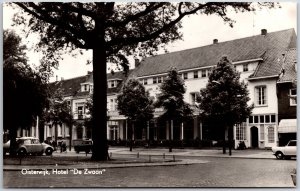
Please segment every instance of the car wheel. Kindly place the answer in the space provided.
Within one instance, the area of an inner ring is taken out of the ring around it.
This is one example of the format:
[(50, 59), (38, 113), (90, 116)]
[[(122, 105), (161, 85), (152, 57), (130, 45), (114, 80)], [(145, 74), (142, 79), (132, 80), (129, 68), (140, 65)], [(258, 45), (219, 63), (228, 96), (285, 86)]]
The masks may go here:
[(276, 158), (279, 159), (283, 159), (284, 157), (283, 153), (281, 152), (277, 152), (276, 154)]
[(45, 150), (45, 154), (48, 156), (52, 155), (53, 151), (51, 148), (48, 148)]
[(26, 149), (22, 148), (20, 150), (19, 148), (18, 155), (19, 155), (23, 156), (27, 154), (27, 153)]

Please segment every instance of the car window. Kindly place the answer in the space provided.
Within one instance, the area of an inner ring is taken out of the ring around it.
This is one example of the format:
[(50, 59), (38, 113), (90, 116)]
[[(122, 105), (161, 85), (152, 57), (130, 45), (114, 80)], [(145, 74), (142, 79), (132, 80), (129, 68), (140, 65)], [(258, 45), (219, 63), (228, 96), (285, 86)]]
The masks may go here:
[(27, 139), (28, 140), (24, 140), (24, 144), (31, 144), (31, 140)]
[(34, 144), (39, 144), (39, 140), (37, 139), (32, 139), (31, 143)]
[(296, 146), (296, 141), (290, 141), (288, 145), (289, 146)]

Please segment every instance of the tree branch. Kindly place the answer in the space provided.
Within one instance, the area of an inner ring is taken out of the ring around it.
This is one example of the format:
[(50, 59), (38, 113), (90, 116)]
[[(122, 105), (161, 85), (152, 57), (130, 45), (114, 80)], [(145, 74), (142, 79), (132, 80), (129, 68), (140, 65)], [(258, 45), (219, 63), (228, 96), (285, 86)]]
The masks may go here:
[[(86, 41), (87, 34), (70, 26), (67, 22), (63, 22), (50, 16), (47, 12), (43, 10), (38, 6), (34, 3), (30, 3), (30, 2), (25, 5), (24, 3), (16, 2), (14, 3), (16, 4), (20, 7), (26, 12), (32, 15), (38, 19), (43, 21), (61, 28), (62, 29), (68, 31), (81, 39), (85, 41)], [(81, 44), (82, 46), (80, 47), (86, 47), (81, 42), (77, 40), (78, 41), (73, 43), (77, 45)], [(34, 11), (27, 7), (30, 7), (35, 10), (36, 11)], [(73, 40), (76, 38), (72, 38)]]
[[(119, 38), (115, 38), (107, 42), (107, 46), (114, 46), (118, 44), (122, 44), (124, 46), (130, 45), (135, 43), (147, 41), (157, 37), (164, 32), (165, 32), (179, 22), (184, 17), (195, 13), (201, 9), (202, 9), (205, 7), (210, 5), (210, 3), (205, 3), (207, 4), (198, 4), (200, 5), (196, 8), (190, 11), (182, 13), (175, 19), (162, 27), (156, 31), (150, 34), (147, 34), (143, 36), (139, 37), (129, 37), (125, 38), (123, 37)], [(180, 8), (182, 7), (180, 6), (179, 6)]]
[(129, 22), (137, 20), (137, 19), (146, 15), (156, 10), (166, 4), (165, 2), (161, 2), (159, 3), (155, 2), (151, 2), (146, 8), (145, 10), (138, 13), (137, 14), (128, 16), (127, 18), (121, 21), (115, 21), (110, 20), (107, 22), (106, 23), (106, 27), (119, 27), (126, 26)]

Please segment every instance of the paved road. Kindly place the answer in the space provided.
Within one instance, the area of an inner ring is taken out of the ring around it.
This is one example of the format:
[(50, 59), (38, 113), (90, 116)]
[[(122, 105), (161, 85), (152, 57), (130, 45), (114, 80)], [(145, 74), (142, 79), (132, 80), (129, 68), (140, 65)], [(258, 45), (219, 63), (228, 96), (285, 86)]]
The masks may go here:
[(171, 166), (140, 167), (128, 168), (116, 168), (100, 169), (103, 173), (96, 175), (75, 175), (69, 172), (68, 175), (52, 175), (47, 176), (39, 175), (22, 175), (20, 171), (4, 171), (4, 178), (3, 183), (4, 187), (92, 187), (293, 187), (292, 181), (290, 175), (291, 170), (296, 167), (296, 160), (255, 159), (226, 158), (204, 157), (199, 157), (203, 160), (207, 160), (207, 163), (199, 164)]

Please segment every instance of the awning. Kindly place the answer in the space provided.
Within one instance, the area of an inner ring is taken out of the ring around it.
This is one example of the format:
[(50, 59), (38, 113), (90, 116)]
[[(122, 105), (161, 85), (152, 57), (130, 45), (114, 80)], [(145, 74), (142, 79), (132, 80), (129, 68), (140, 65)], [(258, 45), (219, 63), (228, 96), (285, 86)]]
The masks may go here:
[(279, 124), (278, 129), (278, 133), (296, 133), (297, 131), (297, 119), (282, 119)]

